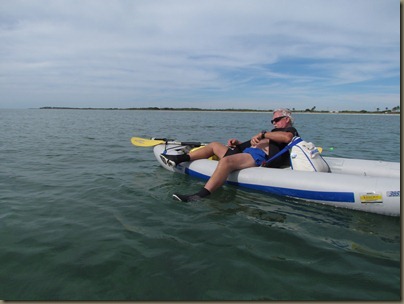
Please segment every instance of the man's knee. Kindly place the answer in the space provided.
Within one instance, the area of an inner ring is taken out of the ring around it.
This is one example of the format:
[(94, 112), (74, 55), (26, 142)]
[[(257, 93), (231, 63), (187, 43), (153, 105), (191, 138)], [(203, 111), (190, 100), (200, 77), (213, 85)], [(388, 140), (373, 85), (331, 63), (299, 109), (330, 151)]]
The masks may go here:
[(220, 158), (218, 166), (224, 167), (226, 168), (230, 168), (232, 167), (234, 163), (231, 157), (225, 157), (221, 159)]
[(228, 147), (219, 142), (213, 142), (209, 144), (212, 149), (213, 153), (219, 157), (219, 158), (223, 158), (228, 149)]
[(219, 147), (223, 146), (223, 144), (219, 142), (212, 142), (208, 144), (209, 146), (214, 147)]

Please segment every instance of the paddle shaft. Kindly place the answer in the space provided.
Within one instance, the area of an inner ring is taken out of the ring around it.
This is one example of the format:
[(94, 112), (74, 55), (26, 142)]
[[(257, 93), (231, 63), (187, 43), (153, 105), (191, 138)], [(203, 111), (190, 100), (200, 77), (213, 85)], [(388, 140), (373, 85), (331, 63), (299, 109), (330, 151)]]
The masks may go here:
[(199, 142), (179, 142), (172, 140), (174, 139), (158, 138), (152, 138), (152, 140), (156, 140), (163, 141), (168, 144), (174, 144), (183, 145), (198, 146), (196, 147), (201, 146), (206, 145), (206, 144)]
[(198, 147), (206, 144), (199, 142), (183, 142), (173, 141), (168, 139), (162, 138), (156, 138), (148, 139), (136, 137), (132, 137), (131, 140), (132, 144), (136, 146), (146, 147), (150, 147), (162, 144), (166, 144), (181, 145), (186, 146), (186, 145)]

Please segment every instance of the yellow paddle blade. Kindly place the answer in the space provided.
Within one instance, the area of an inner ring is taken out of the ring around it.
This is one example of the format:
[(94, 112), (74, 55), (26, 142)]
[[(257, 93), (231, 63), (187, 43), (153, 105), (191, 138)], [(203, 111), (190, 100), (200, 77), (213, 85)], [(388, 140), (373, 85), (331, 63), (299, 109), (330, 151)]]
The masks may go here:
[(166, 142), (163, 140), (158, 140), (148, 139), (136, 137), (132, 137), (131, 139), (131, 143), (136, 146), (145, 147), (150, 147), (155, 146), (160, 144), (164, 144)]

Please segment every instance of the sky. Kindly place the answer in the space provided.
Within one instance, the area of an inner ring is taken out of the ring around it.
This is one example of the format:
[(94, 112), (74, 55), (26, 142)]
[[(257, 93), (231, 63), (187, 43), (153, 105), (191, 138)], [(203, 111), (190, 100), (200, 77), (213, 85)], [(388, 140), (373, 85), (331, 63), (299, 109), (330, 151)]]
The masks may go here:
[(280, 108), (330, 110), (371, 110), (390, 108), (400, 105), (400, 0), (388, 0), (194, 0), (0, 0), (0, 108), (37, 108), (45, 106), (128, 108), (135, 107), (192, 107), (212, 109), (243, 108), (263, 110)]

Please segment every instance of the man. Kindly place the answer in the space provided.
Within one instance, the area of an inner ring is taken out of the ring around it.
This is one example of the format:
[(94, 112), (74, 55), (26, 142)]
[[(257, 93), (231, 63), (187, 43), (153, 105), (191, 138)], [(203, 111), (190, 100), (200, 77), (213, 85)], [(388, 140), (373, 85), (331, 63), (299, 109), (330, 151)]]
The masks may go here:
[[(160, 155), (163, 162), (169, 165), (174, 166), (182, 162), (206, 158), (216, 155), (220, 159), (214, 172), (203, 188), (198, 192), (191, 195), (173, 194), (173, 198), (182, 201), (196, 201), (209, 195), (225, 183), (229, 174), (233, 171), (261, 165), (285, 147), (291, 141), (294, 136), (299, 136), (297, 131), (293, 126), (293, 119), (291, 113), (288, 109), (278, 109), (273, 112), (273, 118), (271, 121), (275, 128), (269, 132), (263, 131), (253, 136), (250, 141), (242, 143), (236, 139), (229, 139), (226, 146), (218, 142), (213, 142), (202, 148), (183, 155)], [(289, 157), (289, 153), (285, 153), (269, 163), (267, 167), (278, 168), (284, 166), (290, 165)]]

